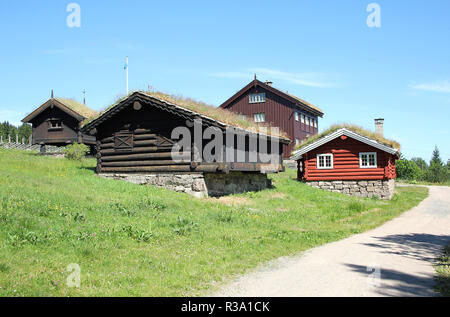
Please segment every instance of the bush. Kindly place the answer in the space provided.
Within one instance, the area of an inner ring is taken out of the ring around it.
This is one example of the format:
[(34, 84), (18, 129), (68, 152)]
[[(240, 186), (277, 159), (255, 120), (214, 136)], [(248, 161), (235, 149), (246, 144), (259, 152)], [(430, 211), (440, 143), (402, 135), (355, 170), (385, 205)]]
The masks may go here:
[(420, 168), (413, 161), (403, 160), (398, 160), (396, 163), (396, 171), (398, 178), (402, 179), (413, 180), (420, 180), (422, 177), (422, 172)]
[(81, 161), (88, 152), (89, 151), (89, 147), (84, 144), (81, 144), (76, 143), (66, 146), (63, 152), (64, 153), (66, 158), (72, 160)]

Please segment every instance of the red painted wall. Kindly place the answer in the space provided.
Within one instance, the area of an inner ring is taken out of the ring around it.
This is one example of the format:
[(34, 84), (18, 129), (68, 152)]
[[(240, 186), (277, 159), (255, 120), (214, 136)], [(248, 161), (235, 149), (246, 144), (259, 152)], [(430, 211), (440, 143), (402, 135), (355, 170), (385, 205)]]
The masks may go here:
[[(319, 128), (314, 128), (301, 123), (301, 120), (295, 122), (295, 111), (313, 118), (318, 122), (318, 117), (310, 113), (301, 110), (294, 106), (294, 104), (289, 101), (284, 99), (261, 87), (257, 86), (252, 88), (246, 93), (232, 103), (227, 109), (239, 114), (246, 115), (248, 120), (254, 120), (254, 113), (265, 113), (266, 123), (279, 128), (286, 133), (291, 140), (291, 144), (284, 146), (284, 157), (286, 158), (290, 157), (292, 151), (295, 146), (295, 139), (304, 140), (307, 132), (311, 135), (317, 134)], [(266, 93), (266, 101), (262, 103), (249, 103), (249, 95), (254, 93)]]
[[(303, 155), (302, 163), (304, 164), (305, 168), (303, 173), (299, 171), (299, 174), (303, 180), (311, 181), (324, 180), (376, 180), (391, 179), (396, 177), (395, 168), (395, 157), (390, 154), (351, 138), (347, 137), (345, 140), (338, 138), (331, 141)], [(376, 152), (377, 158), (377, 168), (360, 168), (359, 161), (359, 152)], [(333, 169), (317, 169), (316, 154), (333, 154)]]

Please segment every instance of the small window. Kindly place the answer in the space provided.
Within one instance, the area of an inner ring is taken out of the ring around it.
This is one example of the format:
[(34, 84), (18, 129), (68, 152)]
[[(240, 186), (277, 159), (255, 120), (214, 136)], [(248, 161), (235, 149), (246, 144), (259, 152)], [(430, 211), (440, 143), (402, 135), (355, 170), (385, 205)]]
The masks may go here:
[(318, 123), (317, 119), (314, 119), (314, 127), (317, 128), (318, 127)]
[(333, 159), (332, 154), (317, 154), (316, 158), (317, 160), (317, 168), (320, 169), (332, 169), (333, 167)]
[(265, 102), (266, 98), (265, 93), (257, 93), (255, 94), (250, 94), (250, 98), (249, 102), (252, 103), (260, 103)]
[(360, 168), (376, 168), (377, 166), (376, 152), (361, 152), (363, 153), (359, 153)]
[(301, 140), (297, 138), (296, 137), (295, 144), (296, 146), (300, 144), (301, 142)]
[(126, 133), (122, 132), (120, 133), (116, 133), (114, 136), (114, 149), (117, 151), (132, 151), (133, 147), (133, 134), (131, 133)]
[(51, 130), (55, 130), (62, 129), (62, 124), (61, 120), (50, 120), (49, 125), (49, 129)]
[(301, 115), (301, 123), (305, 124), (305, 115)]
[(265, 113), (257, 113), (255, 114), (254, 115), (254, 120), (256, 123), (260, 123), (265, 122)]
[(310, 126), (311, 124), (311, 120), (310, 122), (311, 118), (309, 117), (307, 117), (307, 125)]
[(295, 121), (299, 121), (299, 113), (297, 112), (295, 112)]

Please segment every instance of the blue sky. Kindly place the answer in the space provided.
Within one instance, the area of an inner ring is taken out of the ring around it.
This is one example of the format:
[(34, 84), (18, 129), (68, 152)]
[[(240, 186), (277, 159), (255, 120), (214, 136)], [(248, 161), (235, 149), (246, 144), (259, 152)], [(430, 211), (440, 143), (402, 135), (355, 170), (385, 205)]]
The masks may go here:
[[(367, 27), (367, 5), (373, 1), (351, 0), (335, 1), (156, 1), (46, 0), (12, 1), (0, 0), (1, 59), (0, 93), (0, 121), (9, 120), (17, 125), (24, 116), (49, 98), (51, 89), (59, 96), (82, 100), (82, 90), (86, 90), (87, 105), (96, 110), (103, 109), (126, 92), (124, 57), (129, 56), (130, 90), (146, 89), (149, 84), (155, 89), (194, 98), (217, 106), (254, 78), (256, 72), (259, 79), (273, 81), (275, 87), (296, 95), (322, 108), (326, 116), (318, 122), (320, 130), (336, 122), (351, 122), (373, 130), (373, 118), (385, 117), (385, 136), (400, 141), (405, 157), (421, 156), (429, 161), (435, 143), (439, 147), (443, 160), (450, 158), (450, 1), (376, 1), (381, 7), (381, 28)], [(71, 2), (79, 3), (81, 10), (81, 28), (69, 28), (66, 23), (67, 16), (66, 7)]]

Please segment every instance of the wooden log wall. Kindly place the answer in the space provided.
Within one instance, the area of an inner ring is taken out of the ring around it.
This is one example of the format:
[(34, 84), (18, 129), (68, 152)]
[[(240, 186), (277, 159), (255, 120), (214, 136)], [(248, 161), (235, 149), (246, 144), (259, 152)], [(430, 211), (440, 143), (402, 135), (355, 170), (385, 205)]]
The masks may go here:
[[(305, 159), (305, 172), (302, 178), (309, 181), (344, 180), (378, 180), (395, 178), (395, 165), (393, 165), (394, 160), (390, 154), (353, 139), (347, 137), (345, 140), (338, 138), (323, 145), (304, 155)], [(377, 156), (377, 168), (361, 168), (359, 162), (359, 152), (375, 152)], [(333, 169), (318, 169), (316, 155), (319, 154), (333, 154)]]

